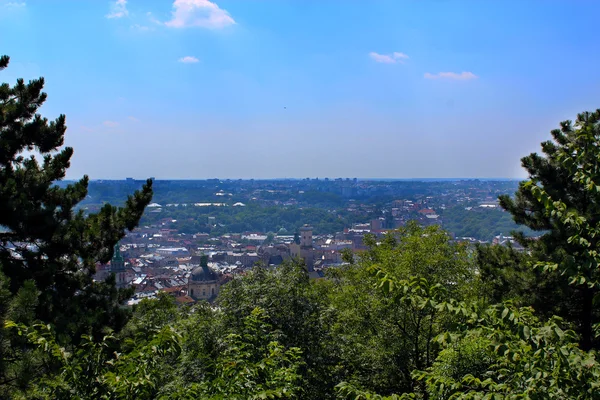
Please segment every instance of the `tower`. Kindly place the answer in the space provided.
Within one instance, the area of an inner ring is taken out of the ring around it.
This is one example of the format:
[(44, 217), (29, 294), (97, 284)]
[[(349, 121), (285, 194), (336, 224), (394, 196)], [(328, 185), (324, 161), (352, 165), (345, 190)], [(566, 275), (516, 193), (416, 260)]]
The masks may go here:
[(115, 274), (116, 284), (117, 288), (123, 288), (127, 286), (126, 272), (125, 267), (125, 263), (123, 258), (120, 252), (119, 244), (115, 244), (113, 255), (111, 262), (110, 269), (111, 273)]
[(300, 244), (292, 244), (290, 247), (291, 252), (291, 256), (295, 258), (298, 257), (303, 259), (309, 271), (313, 271), (314, 259), (314, 252), (312, 231), (312, 227), (308, 225), (305, 225), (299, 229), (300, 235)]
[(308, 225), (304, 225), (304, 226), (300, 228), (300, 246), (303, 248), (312, 248), (313, 244), (312, 234), (312, 230), (313, 228)]

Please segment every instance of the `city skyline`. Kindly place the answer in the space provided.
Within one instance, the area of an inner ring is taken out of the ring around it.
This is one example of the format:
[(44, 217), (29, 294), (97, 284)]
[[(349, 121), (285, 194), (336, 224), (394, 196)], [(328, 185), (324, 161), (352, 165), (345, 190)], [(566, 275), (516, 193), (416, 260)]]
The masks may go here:
[[(366, 5), (362, 2), (264, 2), (223, 0), (97, 1), (92, 2), (0, 0), (0, 53), (11, 56), (11, 65), (0, 73), (0, 82), (15, 83), (15, 79), (45, 77), (48, 100), (40, 113), (50, 119), (66, 113), (68, 127), (65, 144), (76, 150), (66, 179), (76, 179), (87, 173), (92, 179), (146, 178), (169, 179), (272, 179), (349, 176), (364, 179), (525, 178), (519, 159), (538, 148), (563, 119), (574, 119), (578, 112), (597, 109), (598, 80), (594, 78), (600, 59), (592, 50), (600, 36), (593, 27), (600, 4), (576, 2), (377, 1)], [(565, 16), (577, 16), (577, 23), (565, 27)]]
[[(283, 177), (261, 178), (238, 178), (234, 177), (228, 178), (221, 178), (216, 176), (205, 178), (171, 178), (167, 177), (158, 179), (155, 177), (140, 178), (136, 177), (112, 178), (91, 178), (90, 181), (119, 181), (132, 180), (138, 182), (142, 182), (147, 179), (166, 181), (203, 181), (216, 179), (222, 181), (238, 181), (236, 180), (249, 181), (253, 180), (260, 181), (291, 181), (314, 180), (327, 180), (332, 181), (339, 180), (348, 181), (356, 179), (359, 182), (441, 182), (464, 181), (476, 180), (483, 181), (520, 181), (522, 178), (484, 177), (474, 178), (462, 177), (440, 178), (435, 177), (427, 178), (416, 177), (410, 178), (390, 178), (356, 177), (329, 177), (325, 176), (317, 177)], [(76, 182), (78, 179), (67, 178), (64, 182)]]

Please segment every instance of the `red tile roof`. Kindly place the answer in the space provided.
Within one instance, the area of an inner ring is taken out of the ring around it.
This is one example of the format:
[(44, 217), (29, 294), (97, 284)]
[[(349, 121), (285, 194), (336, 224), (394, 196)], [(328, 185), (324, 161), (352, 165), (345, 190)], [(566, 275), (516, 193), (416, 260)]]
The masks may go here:
[(185, 295), (186, 296), (182, 296), (176, 297), (176, 301), (182, 304), (187, 304), (194, 303), (195, 301), (194, 299), (189, 296)]
[(174, 293), (179, 292), (184, 289), (184, 286), (172, 286), (174, 287), (167, 288), (163, 290), (164, 292), (169, 293)]

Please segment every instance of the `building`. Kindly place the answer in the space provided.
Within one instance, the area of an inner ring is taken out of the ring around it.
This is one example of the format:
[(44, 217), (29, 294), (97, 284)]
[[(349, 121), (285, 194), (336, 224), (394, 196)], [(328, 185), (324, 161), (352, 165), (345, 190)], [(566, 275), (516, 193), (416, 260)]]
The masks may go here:
[(217, 262), (225, 262), (231, 265), (240, 265), (246, 268), (252, 267), (256, 262), (260, 261), (260, 258), (256, 252), (237, 252), (227, 251), (213, 254), (212, 261)]
[(313, 245), (312, 226), (305, 225), (300, 228), (300, 244), (294, 243), (290, 244), (290, 254), (292, 258), (298, 258), (304, 260), (305, 264), (310, 271), (313, 270), (315, 253)]
[(195, 300), (210, 300), (218, 295), (220, 285), (219, 282), (219, 274), (207, 265), (208, 257), (202, 256), (201, 265), (193, 269), (188, 281), (188, 295)]
[(312, 248), (313, 244), (312, 231), (313, 228), (305, 224), (304, 226), (300, 228), (300, 246), (306, 248)]
[(384, 218), (379, 218), (377, 219), (375, 219), (371, 220), (370, 225), (370, 230), (373, 231), (378, 231), (383, 229)]
[(288, 245), (284, 243), (279, 243), (279, 244), (267, 246), (260, 246), (258, 249), (258, 255), (260, 260), (266, 265), (280, 265), (285, 260), (290, 259), (290, 250)]
[(491, 244), (509, 247), (511, 247), (517, 251), (524, 251), (525, 249), (522, 245), (515, 240), (514, 237), (510, 236), (504, 236), (501, 234), (496, 236), (495, 236)]
[(119, 243), (114, 248), (113, 257), (110, 264), (110, 273), (115, 275), (116, 283), (116, 288), (124, 288), (128, 286), (129, 282), (127, 278), (127, 272), (125, 266), (125, 262), (123, 257), (120, 252)]
[(173, 256), (171, 257), (180, 256), (188, 256), (189, 254), (189, 250), (184, 247), (163, 247), (156, 249), (156, 253), (160, 255), (167, 256)]

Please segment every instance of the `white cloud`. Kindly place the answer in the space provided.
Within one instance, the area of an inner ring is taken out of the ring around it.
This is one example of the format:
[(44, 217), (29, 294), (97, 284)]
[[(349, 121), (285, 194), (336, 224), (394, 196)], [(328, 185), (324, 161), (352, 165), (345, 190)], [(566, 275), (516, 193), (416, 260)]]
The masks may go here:
[(10, 1), (4, 4), (4, 6), (8, 8), (21, 8), (26, 6), (26, 3), (23, 1), (14, 1), (10, 2)]
[(381, 54), (374, 52), (370, 52), (369, 55), (370, 58), (379, 63), (386, 63), (390, 64), (397, 63), (404, 63), (404, 59), (405, 60), (409, 58), (409, 56), (403, 53), (399, 52), (394, 52), (390, 54)]
[(140, 120), (137, 118), (133, 116), (128, 116), (128, 119), (131, 121), (135, 122), (139, 122)]
[(143, 25), (135, 24), (131, 26), (131, 29), (138, 30), (136, 31), (144, 32), (154, 30), (154, 28), (152, 27), (147, 26)]
[(429, 79), (440, 79), (461, 80), (469, 80), (476, 79), (479, 77), (471, 72), (463, 72), (459, 73), (451, 72), (440, 72), (436, 74), (426, 73), (424, 74), (424, 78)]
[(227, 11), (222, 9), (216, 4), (208, 0), (175, 0), (173, 4), (172, 19), (166, 22), (165, 25), (173, 28), (196, 27), (201, 27), (213, 29), (222, 28), (236, 23)]
[(127, 1), (128, 0), (117, 0), (112, 4), (111, 5), (111, 12), (105, 16), (107, 17), (105, 18), (121, 18), (127, 16), (129, 12), (128, 11), (126, 7)]
[(403, 53), (399, 52), (394, 52), (393, 54), (393, 58), (397, 60), (409, 59), (409, 56)]
[(199, 59), (195, 57), (191, 56), (187, 56), (180, 58), (178, 61), (182, 63), (195, 63), (199, 62)]
[(119, 126), (119, 123), (114, 121), (107, 120), (103, 122), (103, 125), (109, 128), (115, 128)]

